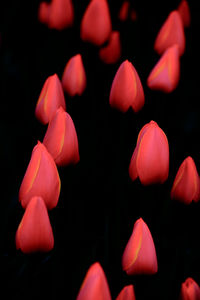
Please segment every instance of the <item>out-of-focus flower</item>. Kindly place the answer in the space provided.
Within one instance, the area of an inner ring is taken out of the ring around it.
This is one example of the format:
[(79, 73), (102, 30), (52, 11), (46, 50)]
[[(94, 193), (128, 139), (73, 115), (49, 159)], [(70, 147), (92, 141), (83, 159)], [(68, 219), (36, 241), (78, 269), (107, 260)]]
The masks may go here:
[(86, 87), (86, 76), (84, 67), (81, 54), (76, 54), (78, 55), (73, 56), (67, 63), (64, 70), (62, 78), (62, 83), (64, 91), (65, 91), (72, 97), (76, 95), (82, 95)]
[(92, 264), (87, 272), (87, 273), (82, 284), (76, 300), (111, 300), (111, 296), (107, 280), (104, 272), (101, 266), (97, 261), (96, 263)]
[(113, 64), (117, 62), (120, 59), (121, 55), (121, 46), (120, 35), (119, 31), (112, 31), (110, 38), (107, 45), (103, 47), (99, 50), (99, 56), (102, 61), (107, 64)]
[(190, 277), (186, 279), (185, 282), (182, 283), (181, 288), (180, 295), (179, 299), (182, 300), (200, 300), (200, 288), (198, 284), (191, 278)]
[(124, 0), (120, 8), (118, 16), (119, 20), (123, 22), (127, 20), (128, 19), (130, 4), (130, 2), (126, 0)]
[(41, 2), (39, 6), (38, 13), (38, 18), (41, 23), (47, 24), (48, 22), (49, 15), (50, 9), (50, 4), (46, 2)]
[(38, 142), (34, 149), (33, 149), (30, 161), (20, 187), (19, 194), (19, 200), (21, 203), (22, 207), (26, 207), (31, 198), (35, 196), (41, 196), (43, 199), (48, 209), (52, 209), (56, 206), (59, 198), (61, 185), (59, 176), (56, 165), (52, 157), (45, 147), (42, 143)]
[(191, 19), (190, 8), (188, 2), (185, 0), (181, 0), (177, 9), (180, 15), (183, 22), (184, 27), (189, 27), (191, 23)]
[(169, 169), (169, 150), (168, 139), (163, 131), (156, 122), (152, 121), (143, 126), (143, 127), (140, 131), (138, 137), (136, 147), (134, 151), (130, 162), (129, 169), (129, 174), (132, 180), (134, 180), (139, 177), (142, 184), (146, 185), (156, 183), (162, 183), (166, 181), (168, 177)]
[(175, 44), (179, 45), (179, 52), (181, 56), (184, 52), (185, 48), (185, 36), (183, 24), (179, 13), (177, 10), (173, 10), (168, 16), (161, 28), (156, 38), (154, 45), (154, 49), (157, 53), (161, 55), (167, 48)]
[(142, 85), (138, 74), (132, 63), (127, 60), (125, 60), (120, 66), (114, 78), (111, 88), (109, 100), (110, 105), (115, 108), (123, 112), (126, 112), (131, 106), (135, 113), (136, 112), (137, 112), (143, 107), (144, 103), (144, 93)]
[(20, 250), (25, 253), (40, 252), (46, 252), (52, 250), (54, 246), (54, 238), (53, 233), (48, 214), (46, 206), (43, 199), (40, 197), (34, 196), (36, 197), (31, 198), (29, 203), (26, 208), (25, 212), (20, 223), (16, 233), (16, 248)]
[(164, 92), (169, 93), (173, 91), (177, 86), (179, 81), (180, 75), (180, 61), (179, 52), (177, 44), (176, 44), (166, 49), (162, 55), (160, 59), (155, 66), (151, 72), (147, 80), (147, 84), (150, 89), (155, 90), (160, 90)]
[(81, 38), (84, 41), (89, 42), (97, 46), (101, 46), (102, 45), (109, 39), (112, 29), (111, 19), (110, 16), (109, 7), (107, 1), (108, 0), (91, 0), (87, 8), (86, 9), (82, 19), (81, 24), (80, 30)]
[(132, 285), (127, 285), (129, 286), (125, 286), (121, 291), (117, 297), (116, 300), (136, 300), (134, 289), (134, 286)]
[(174, 181), (171, 192), (171, 198), (177, 200), (186, 204), (190, 204), (193, 200), (195, 202), (199, 201), (200, 195), (200, 186), (199, 177), (194, 160), (193, 161), (192, 157), (188, 156), (182, 163), (179, 168)]
[(122, 267), (125, 272), (129, 275), (138, 274), (155, 274), (158, 269), (156, 252), (152, 236), (148, 227), (141, 217), (134, 223), (133, 231), (124, 251), (122, 258)]
[(50, 154), (51, 154), (57, 165), (62, 166), (70, 164), (75, 164), (80, 160), (79, 153), (78, 140), (75, 127), (73, 121), (68, 113), (64, 111), (61, 106), (56, 112), (56, 113), (52, 119), (49, 123), (43, 142), (47, 149)]
[(64, 110), (66, 110), (66, 106), (65, 101), (62, 85), (56, 73), (53, 75), (48, 77), (45, 82), (42, 89), (38, 100), (36, 105), (35, 114), (37, 118), (41, 123), (46, 124), (50, 121), (53, 116), (58, 108), (62, 106)]

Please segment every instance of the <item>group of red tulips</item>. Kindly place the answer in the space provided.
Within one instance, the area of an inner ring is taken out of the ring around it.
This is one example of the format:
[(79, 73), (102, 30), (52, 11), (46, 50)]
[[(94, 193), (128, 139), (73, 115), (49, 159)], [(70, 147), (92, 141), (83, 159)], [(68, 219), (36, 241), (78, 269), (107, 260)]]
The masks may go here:
[[(78, 139), (75, 126), (70, 114), (66, 110), (64, 91), (71, 97), (82, 95), (87, 85), (86, 74), (81, 54), (75, 54), (67, 63), (63, 71), (63, 75), (61, 81), (56, 74), (49, 76), (44, 83), (35, 108), (35, 116), (43, 124), (48, 126), (42, 142), (38, 141), (34, 148), (26, 171), (19, 190), (19, 200), (25, 211), (16, 233), (16, 247), (24, 253), (45, 252), (52, 250), (54, 246), (54, 237), (49, 217), (47, 211), (56, 207), (60, 196), (61, 182), (59, 175), (58, 168), (72, 164), (76, 164), (80, 161)], [(185, 40), (184, 27), (190, 27), (190, 10), (186, 0), (182, 0), (178, 8), (170, 13), (160, 30), (155, 40), (154, 49), (161, 57), (147, 78), (147, 86), (151, 89), (169, 93), (177, 87), (180, 75), (180, 58), (185, 49)], [(143, 126), (139, 133), (127, 172), (133, 181), (139, 178), (142, 185), (161, 184), (167, 180), (169, 173), (169, 146), (167, 137), (163, 131), (156, 122), (152, 120)], [(99, 57), (105, 64), (114, 64), (121, 58), (121, 51), (120, 32), (112, 29), (112, 24), (107, 0), (91, 0), (83, 16), (80, 26), (80, 36), (82, 40), (93, 44), (99, 48)], [(122, 256), (122, 268), (128, 275), (149, 274), (155, 274), (158, 269), (156, 250), (150, 230), (141, 217), (135, 223), (133, 229)], [(111, 107), (123, 112), (131, 108), (135, 113), (142, 109), (145, 102), (145, 96), (140, 78), (133, 64), (126, 59), (120, 65), (113, 80), (108, 101)], [(200, 200), (200, 180), (194, 160), (189, 156), (181, 163), (171, 188), (170, 198), (189, 204)], [(38, 16), (39, 20), (50, 28), (61, 30), (74, 24), (74, 8), (71, 0), (53, 0), (49, 3), (42, 2), (39, 7)], [(111, 300), (111, 295), (105, 273), (100, 263), (96, 262), (90, 266), (78, 293), (77, 300)], [(200, 289), (197, 283), (191, 278), (187, 278), (180, 288), (180, 300), (195, 300), (200, 299)], [(134, 285), (126, 285), (119, 294), (115, 300), (135, 300)], [(130, 15), (133, 21), (137, 16), (135, 11), (129, 12), (129, 1), (125, 0), (119, 12), (119, 19), (123, 22)]]

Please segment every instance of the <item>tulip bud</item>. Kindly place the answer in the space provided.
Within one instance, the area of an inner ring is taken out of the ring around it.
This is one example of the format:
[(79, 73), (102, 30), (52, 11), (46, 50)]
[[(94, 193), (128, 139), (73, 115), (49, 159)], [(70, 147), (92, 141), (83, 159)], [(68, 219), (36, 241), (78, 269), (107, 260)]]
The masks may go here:
[(70, 59), (66, 65), (63, 73), (62, 80), (63, 89), (72, 97), (76, 95), (82, 95), (86, 87), (86, 76), (84, 66), (82, 60), (81, 54), (77, 54)]
[(65, 101), (62, 85), (56, 73), (53, 75), (48, 77), (45, 82), (41, 91), (38, 101), (36, 105), (35, 114), (37, 118), (41, 123), (46, 124), (49, 122), (59, 107), (62, 106), (64, 110), (66, 110), (66, 106)]
[(117, 297), (116, 300), (136, 300), (134, 289), (134, 286), (132, 285), (127, 285), (129, 286), (125, 286), (121, 291)]
[(101, 46), (102, 45), (109, 39), (112, 29), (111, 19), (110, 16), (109, 7), (107, 1), (108, 0), (91, 0), (87, 8), (86, 9), (81, 22), (81, 29), (80, 27), (81, 35), (81, 40), (89, 42), (97, 46)]
[(166, 20), (162, 26), (156, 38), (154, 46), (154, 50), (159, 54), (161, 55), (167, 48), (175, 44), (179, 45), (179, 52), (181, 56), (184, 52), (185, 48), (185, 37), (183, 25), (180, 15), (177, 10), (173, 10), (168, 16)]
[(120, 66), (115, 76), (112, 84), (110, 93), (109, 102), (111, 106), (123, 112), (125, 112), (131, 107), (136, 112), (137, 112), (143, 107), (144, 103), (144, 93), (142, 85), (139, 77), (132, 63), (127, 60), (125, 60)]
[(54, 160), (57, 165), (62, 166), (70, 164), (75, 164), (80, 160), (79, 154), (78, 141), (75, 127), (73, 121), (68, 113), (64, 111), (61, 106), (56, 112), (56, 113), (52, 119), (49, 123), (43, 142), (48, 151), (52, 156)]
[(138, 176), (142, 184), (146, 185), (156, 183), (162, 183), (167, 180), (169, 171), (169, 147), (167, 137), (163, 131), (156, 122), (152, 121), (142, 128), (138, 136), (137, 144), (132, 156), (129, 167), (129, 174), (132, 180), (135, 180)]
[(177, 44), (176, 44), (166, 49), (162, 55), (160, 59), (151, 72), (147, 80), (147, 84), (150, 89), (155, 90), (160, 90), (164, 92), (169, 93), (173, 91), (177, 86), (179, 81), (180, 75), (180, 67), (179, 52)]
[(182, 283), (181, 288), (180, 295), (179, 299), (182, 300), (200, 300), (200, 288), (198, 284), (191, 278), (188, 278)]
[(187, 1), (185, 0), (181, 0), (177, 9), (181, 17), (184, 27), (189, 27), (191, 22), (191, 20), (190, 9)]
[(38, 252), (36, 251), (43, 252), (47, 252), (53, 249), (54, 245), (54, 238), (46, 206), (42, 198), (36, 196), (31, 199), (26, 208), (25, 212), (17, 230), (16, 235), (16, 248), (21, 250), (22, 252), (27, 253)]
[(119, 31), (113, 31), (111, 34), (110, 38), (107, 45), (103, 47), (99, 50), (99, 56), (102, 61), (107, 64), (113, 64), (117, 62), (120, 59), (121, 55), (121, 48), (120, 35)]
[(82, 284), (76, 300), (111, 300), (111, 296), (107, 280), (104, 272), (101, 266), (97, 261), (96, 263), (92, 264), (89, 269)]
[(134, 225), (132, 234), (128, 242), (123, 254), (122, 261), (122, 267), (125, 272), (129, 275), (138, 274), (152, 274), (156, 273), (158, 268), (157, 263), (157, 259), (156, 252), (153, 240), (151, 234), (147, 225), (141, 218), (136, 221)]
[(124, 0), (120, 8), (118, 16), (119, 20), (123, 22), (127, 20), (128, 18), (129, 10), (130, 6), (130, 2), (126, 0)]
[(38, 144), (34, 148), (32, 152), (31, 158), (19, 190), (19, 200), (23, 208), (25, 208), (32, 197), (37, 196), (41, 196), (43, 199), (48, 209), (54, 208), (57, 204), (59, 198), (60, 190), (61, 185), (59, 176), (56, 165), (52, 157), (45, 147), (42, 143), (38, 142)]
[(46, 2), (41, 2), (39, 6), (38, 13), (38, 18), (40, 22), (46, 24), (48, 23), (49, 15), (50, 8), (50, 4)]
[(52, 0), (52, 2), (50, 4), (49, 18), (48, 23), (48, 27), (53, 29), (62, 30), (68, 27), (72, 26), (72, 25), (74, 21), (74, 10), (73, 5), (71, 0)]
[(178, 170), (177, 174), (174, 181), (171, 192), (171, 198), (177, 200), (186, 204), (190, 204), (193, 200), (195, 202), (199, 201), (200, 191), (200, 186), (199, 177), (194, 160), (193, 161), (192, 157), (188, 156), (182, 163)]

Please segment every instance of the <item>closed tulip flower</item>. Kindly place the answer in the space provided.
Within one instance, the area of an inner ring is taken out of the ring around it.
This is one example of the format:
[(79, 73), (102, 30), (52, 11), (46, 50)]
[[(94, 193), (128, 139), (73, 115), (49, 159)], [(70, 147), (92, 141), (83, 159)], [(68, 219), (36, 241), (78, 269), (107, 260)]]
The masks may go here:
[(130, 2), (126, 0), (124, 0), (120, 8), (118, 16), (119, 20), (123, 22), (127, 20), (128, 18), (130, 6)]
[(99, 56), (102, 61), (107, 64), (113, 64), (117, 62), (120, 59), (121, 55), (121, 46), (120, 35), (119, 31), (113, 31), (111, 34), (110, 38), (107, 45), (103, 47), (99, 50)]
[(32, 198), (27, 206), (24, 214), (17, 230), (16, 235), (16, 248), (20, 250), (25, 253), (40, 252), (47, 252), (53, 249), (54, 245), (54, 238), (53, 233), (48, 214), (46, 206), (42, 198), (37, 196)]
[(130, 162), (129, 169), (129, 174), (132, 180), (134, 180), (139, 177), (142, 184), (146, 185), (156, 183), (162, 183), (166, 181), (168, 177), (169, 169), (169, 150), (168, 139), (163, 131), (156, 122), (152, 121), (146, 124), (141, 130), (138, 136), (136, 147), (134, 151)]
[(35, 114), (37, 118), (41, 123), (46, 124), (50, 121), (53, 116), (58, 108), (62, 106), (64, 110), (66, 110), (66, 106), (65, 101), (62, 85), (56, 73), (53, 75), (48, 77), (45, 82), (42, 89), (38, 100), (36, 105)]
[(117, 297), (116, 300), (136, 300), (134, 289), (134, 286), (132, 285), (127, 285), (129, 286), (125, 286), (121, 291)]
[(42, 143), (38, 142), (38, 144), (34, 148), (32, 152), (31, 158), (26, 171), (20, 187), (19, 194), (19, 200), (21, 203), (22, 207), (26, 207), (31, 198), (35, 196), (41, 196), (43, 199), (48, 209), (54, 208), (57, 204), (59, 198), (60, 192), (60, 187), (61, 185), (59, 176), (56, 165), (52, 157), (45, 147)]
[(48, 23), (49, 15), (50, 8), (50, 4), (46, 2), (41, 2), (39, 6), (38, 13), (38, 18), (40, 22), (46, 24)]
[(82, 284), (76, 300), (111, 300), (111, 296), (107, 280), (104, 272), (101, 266), (97, 261), (96, 263), (92, 264), (87, 272), (87, 273)]
[(56, 112), (56, 113), (52, 119), (49, 123), (43, 142), (46, 147), (48, 151), (52, 156), (54, 160), (57, 165), (62, 166), (70, 164), (75, 164), (80, 160), (79, 153), (78, 140), (75, 127), (73, 121), (68, 113), (64, 111), (61, 106)]
[(179, 4), (177, 9), (181, 17), (184, 27), (189, 27), (191, 23), (191, 19), (190, 8), (188, 2), (185, 0), (181, 0)]
[(200, 288), (198, 284), (191, 278), (190, 277), (186, 279), (185, 282), (182, 283), (181, 288), (180, 295), (179, 299), (182, 300), (200, 300)]
[(110, 106), (119, 110), (123, 112), (126, 112), (130, 107), (135, 111), (133, 112), (137, 112), (143, 107), (144, 103), (144, 93), (142, 85), (140, 79), (136, 70), (132, 64), (132, 63), (127, 60), (125, 60), (120, 66), (114, 78), (111, 88), (109, 100)]
[(171, 198), (177, 200), (186, 204), (190, 204), (193, 200), (195, 202), (199, 201), (200, 197), (200, 186), (199, 177), (194, 160), (193, 161), (192, 157), (188, 156), (182, 163), (179, 168), (174, 181), (171, 192)]
[(129, 275), (142, 274), (155, 274), (158, 268), (156, 252), (152, 236), (148, 227), (146, 223), (140, 218), (134, 223), (133, 231), (124, 251), (122, 259), (122, 267), (125, 272)]

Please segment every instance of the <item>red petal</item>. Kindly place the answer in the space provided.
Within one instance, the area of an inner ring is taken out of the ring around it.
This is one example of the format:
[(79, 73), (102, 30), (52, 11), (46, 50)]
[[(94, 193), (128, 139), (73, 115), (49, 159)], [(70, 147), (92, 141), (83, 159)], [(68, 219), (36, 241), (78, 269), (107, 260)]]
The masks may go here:
[(38, 13), (38, 18), (41, 23), (45, 23), (46, 24), (48, 23), (50, 8), (50, 4), (46, 2), (41, 2), (39, 6)]
[(116, 300), (136, 300), (135, 296), (134, 287), (133, 285), (128, 285), (130, 286), (125, 286), (121, 291), (117, 297)]
[(52, 1), (50, 4), (50, 8), (48, 24), (49, 28), (58, 29), (56, 30), (61, 30), (68, 27), (72, 26), (72, 25), (74, 21), (74, 10), (73, 5), (71, 0), (52, 0)]
[(184, 27), (189, 27), (191, 22), (191, 18), (190, 9), (187, 1), (185, 0), (181, 0), (180, 5), (179, 3), (178, 9), (177, 9), (181, 17)]
[(118, 15), (118, 19), (119, 17), (120, 21), (126, 21), (128, 19), (128, 15), (130, 6), (130, 2), (126, 0), (122, 3), (122, 4), (120, 8), (119, 14)]
[(200, 288), (198, 284), (191, 278), (190, 277), (186, 279), (185, 282), (182, 283), (181, 288), (180, 295), (179, 299), (182, 300), (200, 300)]
[(49, 218), (46, 206), (42, 198), (36, 196), (31, 199), (26, 209), (20, 224), (16, 233), (16, 248), (21, 250), (22, 252), (26, 253), (37, 252), (35, 251), (46, 252), (52, 250), (54, 246), (54, 239), (52, 229)]
[(107, 64), (113, 64), (117, 62), (120, 59), (121, 55), (121, 48), (120, 35), (119, 31), (113, 31), (111, 34), (108, 44), (99, 50), (99, 56), (102, 61)]

